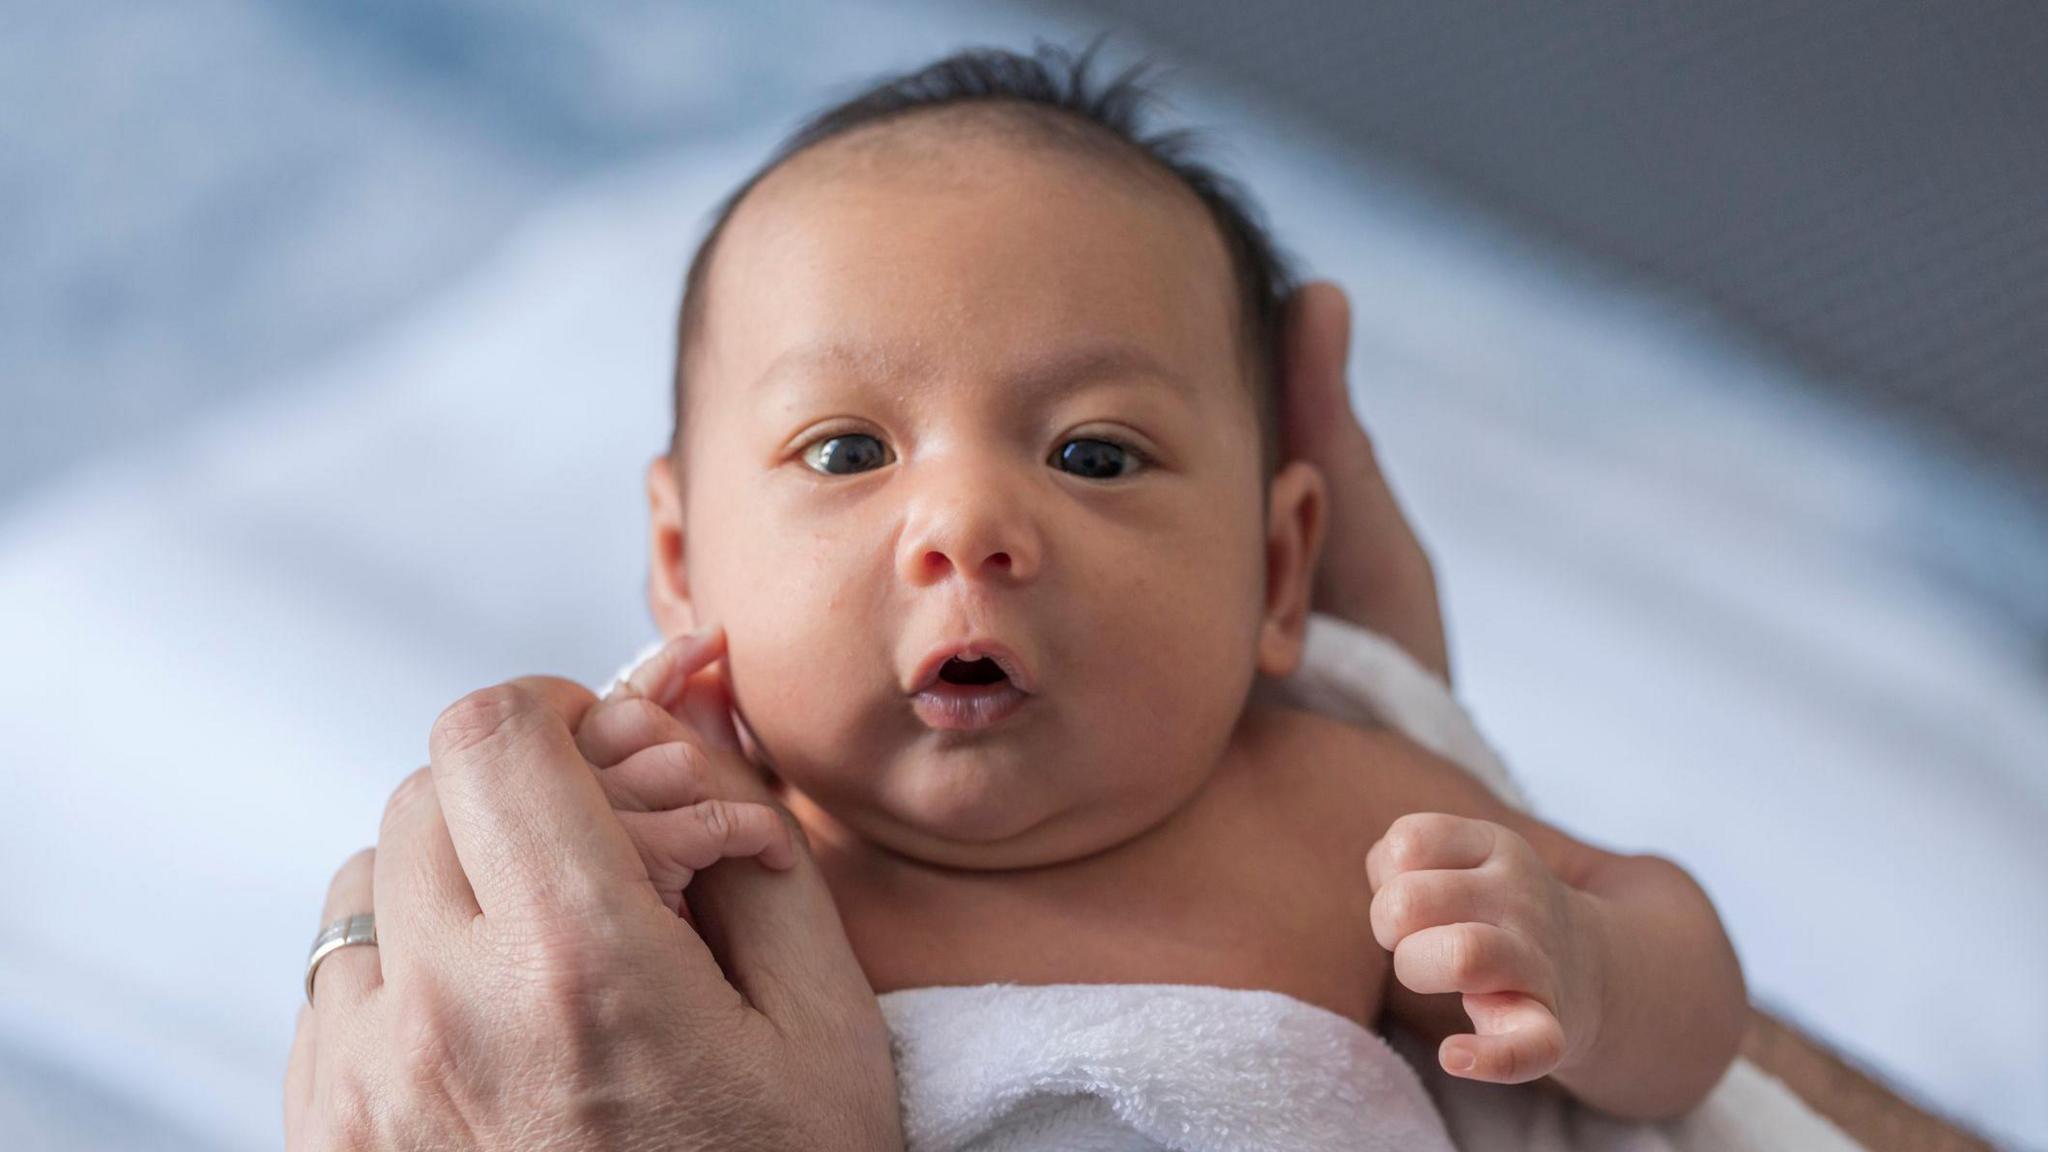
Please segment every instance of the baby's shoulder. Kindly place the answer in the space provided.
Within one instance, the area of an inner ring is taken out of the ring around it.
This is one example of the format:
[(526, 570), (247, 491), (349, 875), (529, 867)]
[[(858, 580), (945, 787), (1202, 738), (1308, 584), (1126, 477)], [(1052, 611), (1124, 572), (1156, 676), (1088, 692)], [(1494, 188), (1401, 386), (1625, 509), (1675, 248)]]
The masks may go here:
[(1274, 818), (1316, 839), (1321, 848), (1342, 860), (1369, 850), (1395, 820), (1408, 813), (1439, 812), (1499, 823), (1526, 839), (1558, 876), (1575, 885), (1610, 854), (1528, 813), (1510, 806), (1471, 773), (1393, 730), (1361, 728), (1293, 707), (1270, 706), (1246, 724), (1241, 771), (1246, 782), (1265, 779)]
[(1234, 745), (1235, 771), (1242, 787), (1254, 791), (1274, 818), (1340, 853), (1363, 852), (1402, 814), (1432, 810), (1488, 817), (1502, 807), (1484, 785), (1456, 766), (1393, 730), (1360, 727), (1290, 705), (1266, 704), (1249, 709)]

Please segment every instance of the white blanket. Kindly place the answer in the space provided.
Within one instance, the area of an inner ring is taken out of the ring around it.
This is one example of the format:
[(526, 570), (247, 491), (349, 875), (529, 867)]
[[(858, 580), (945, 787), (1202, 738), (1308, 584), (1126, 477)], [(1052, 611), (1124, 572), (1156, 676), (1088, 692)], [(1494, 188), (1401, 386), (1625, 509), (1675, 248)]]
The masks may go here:
[[(1623, 1122), (1586, 1107), (1544, 1082), (1509, 1087), (1460, 1080), (1440, 1071), (1432, 1045), (1394, 1025), (1386, 1041), (1342, 1017), (1275, 992), (1168, 985), (983, 986), (899, 990), (879, 997), (894, 1037), (909, 1152), (1080, 1150), (1440, 1149), (1452, 1142), (1465, 1152), (1579, 1150), (1586, 1152), (1838, 1152), (1860, 1147), (1772, 1078), (1739, 1059), (1699, 1109), (1661, 1125)], [(1465, 766), (1512, 805), (1527, 807), (1504, 768), (1448, 691), (1390, 642), (1332, 617), (1312, 617), (1303, 667), (1284, 686), (1293, 702), (1357, 724), (1389, 726)]]

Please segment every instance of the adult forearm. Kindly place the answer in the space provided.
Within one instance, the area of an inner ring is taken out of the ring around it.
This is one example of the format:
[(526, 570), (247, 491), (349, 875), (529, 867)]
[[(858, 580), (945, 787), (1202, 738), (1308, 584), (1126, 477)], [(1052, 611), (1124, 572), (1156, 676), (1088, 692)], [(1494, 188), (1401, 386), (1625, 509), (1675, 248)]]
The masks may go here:
[(1738, 960), (1708, 896), (1682, 868), (1660, 857), (1641, 855), (1611, 859), (1574, 892), (1589, 928), (1600, 1008), (1598, 1029), (1583, 1055), (1574, 1057), (1552, 1077), (1579, 1098), (1610, 1113), (1634, 1119), (1659, 1119), (1677, 1115), (1698, 1104), (1720, 1079), (1740, 1048), (1748, 1017), (1747, 992)]

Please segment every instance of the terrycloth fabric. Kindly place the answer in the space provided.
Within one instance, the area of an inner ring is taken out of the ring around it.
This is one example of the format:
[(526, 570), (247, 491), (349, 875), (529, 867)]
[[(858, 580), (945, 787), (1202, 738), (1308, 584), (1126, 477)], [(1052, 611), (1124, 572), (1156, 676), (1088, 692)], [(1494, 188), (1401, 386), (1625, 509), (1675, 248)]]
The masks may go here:
[(1087, 985), (940, 987), (894, 991), (879, 998), (894, 1039), (908, 1152), (1177, 1149), (1189, 1152), (1249, 1152), (1336, 1148), (1450, 1152), (1451, 1140), (1414, 1070), (1379, 1037), (1346, 1018), (1279, 993), (1197, 986)]

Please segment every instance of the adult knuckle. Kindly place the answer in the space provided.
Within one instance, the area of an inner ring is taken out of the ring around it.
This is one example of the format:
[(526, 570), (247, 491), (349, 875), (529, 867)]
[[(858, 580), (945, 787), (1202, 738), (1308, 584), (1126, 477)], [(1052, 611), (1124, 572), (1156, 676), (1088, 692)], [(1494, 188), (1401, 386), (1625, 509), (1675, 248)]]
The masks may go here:
[(455, 1078), (460, 1062), (457, 1022), (453, 1011), (439, 994), (430, 992), (408, 993), (396, 1017), (399, 1034), (394, 1045), (401, 1081), (407, 1090), (432, 1096), (440, 1095)]
[(430, 735), (430, 745), (436, 755), (460, 755), (491, 743), (526, 720), (536, 706), (536, 701), (529, 690), (514, 684), (500, 684), (467, 694), (443, 710), (434, 723)]
[(386, 803), (381, 823), (383, 827), (389, 827), (396, 818), (430, 794), (433, 788), (431, 769), (422, 767), (407, 775), (393, 790)]
[(593, 949), (581, 946), (565, 945), (544, 950), (534, 963), (529, 1001), (526, 1005), (533, 1037), (542, 1043), (546, 1058), (557, 1070), (582, 1075), (601, 1065), (606, 1058), (603, 1037), (617, 1034), (632, 1015), (630, 989), (621, 989), (607, 977), (604, 965)]
[(338, 889), (345, 880), (353, 876), (367, 874), (374, 869), (375, 848), (367, 847), (356, 851), (346, 858), (333, 875), (330, 885), (330, 891)]
[(533, 1005), (551, 1018), (560, 1019), (586, 1003), (593, 988), (598, 984), (603, 966), (600, 941), (585, 932), (564, 927), (560, 930), (538, 930), (518, 961)]
[(324, 1137), (316, 1145), (321, 1148), (342, 1149), (368, 1149), (375, 1146), (377, 1131), (377, 1098), (371, 1084), (358, 1073), (343, 1071), (328, 1080), (318, 1111), (318, 1128)]

